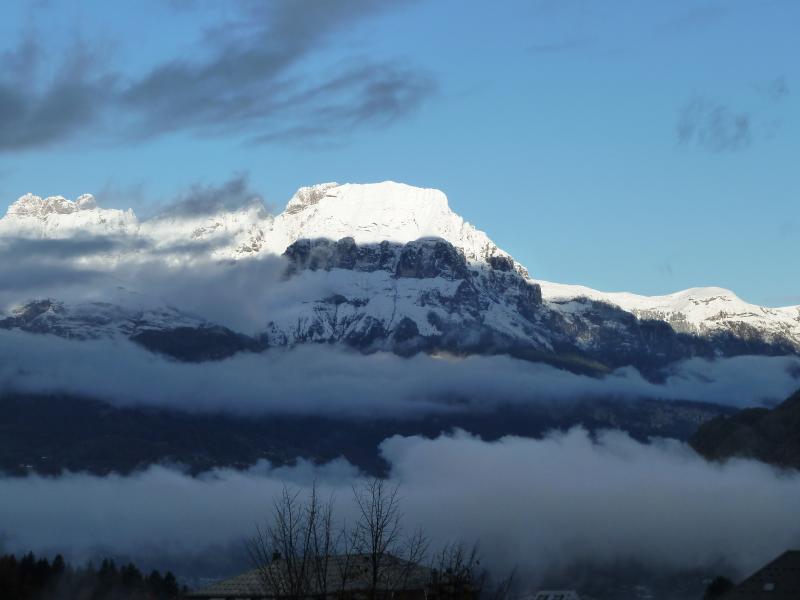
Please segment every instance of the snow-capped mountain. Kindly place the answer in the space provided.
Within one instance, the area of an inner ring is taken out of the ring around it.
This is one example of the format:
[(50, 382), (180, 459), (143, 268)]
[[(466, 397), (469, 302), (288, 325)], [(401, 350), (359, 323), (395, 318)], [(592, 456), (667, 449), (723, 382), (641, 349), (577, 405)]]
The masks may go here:
[(704, 337), (726, 334), (730, 334), (745, 340), (758, 340), (769, 343), (789, 345), (800, 349), (800, 306), (776, 308), (763, 307), (745, 302), (729, 290), (715, 287), (693, 288), (662, 296), (645, 296), (622, 292), (612, 293), (602, 292), (582, 286), (569, 285), (539, 281), (545, 301), (555, 308), (564, 311), (575, 310), (575, 299), (583, 298), (615, 305), (641, 319), (665, 321), (677, 332)]
[[(252, 290), (268, 288), (259, 311), (260, 324), (251, 337), (241, 336), (229, 347), (247, 349), (314, 342), (342, 343), (364, 350), (388, 350), (404, 354), (425, 351), (508, 353), (531, 359), (602, 369), (625, 365), (657, 367), (685, 357), (743, 354), (800, 353), (800, 307), (773, 309), (747, 304), (728, 291), (708, 287), (660, 297), (604, 293), (582, 287), (539, 282), (484, 234), (452, 211), (443, 192), (390, 182), (364, 185), (330, 183), (299, 189), (279, 216), (270, 216), (260, 202), (249, 202), (236, 210), (205, 214), (170, 213), (140, 221), (132, 212), (98, 207), (91, 196), (82, 196), (73, 202), (60, 197), (42, 198), (28, 194), (13, 204), (0, 222), (0, 247), (14, 239), (113, 239), (116, 243), (79, 258), (82, 264), (113, 273), (123, 264), (153, 261), (168, 265), (193, 265), (199, 261), (247, 262), (282, 255), (285, 273), (277, 281), (249, 281)], [(20, 297), (16, 311), (0, 322), (0, 326), (82, 337), (121, 335), (140, 340), (158, 330), (160, 344), (177, 331), (210, 331), (214, 325), (166, 303), (141, 310), (114, 298), (96, 298), (69, 303), (55, 297), (42, 304)], [(221, 337), (228, 341), (237, 335), (226, 329)]]
[[(277, 217), (267, 237), (270, 251), (281, 254), (290, 244), (302, 239), (322, 239), (337, 240), (350, 237), (357, 245), (387, 242), (403, 244), (423, 238), (435, 237), (446, 241), (462, 252), (467, 261), (487, 263), (493, 257), (511, 258), (508, 254), (498, 248), (484, 233), (465, 221), (450, 209), (446, 196), (440, 190), (419, 188), (392, 182), (364, 185), (328, 183), (300, 189), (289, 202), (284, 211)], [(525, 269), (514, 262), (515, 269), (527, 276)]]

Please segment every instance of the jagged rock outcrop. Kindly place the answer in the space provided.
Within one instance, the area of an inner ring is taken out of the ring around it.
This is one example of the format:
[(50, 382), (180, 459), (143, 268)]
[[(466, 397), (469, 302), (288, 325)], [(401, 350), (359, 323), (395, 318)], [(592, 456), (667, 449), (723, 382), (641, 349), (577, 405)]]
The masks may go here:
[(545, 350), (548, 343), (532, 320), (542, 299), (539, 288), (510, 267), (510, 259), (496, 263), (500, 268), (468, 260), (463, 250), (442, 239), (426, 238), (402, 244), (385, 241), (376, 244), (358, 245), (350, 237), (337, 240), (299, 240), (289, 246), (284, 254), (288, 261), (286, 275), (290, 285), (298, 285), (304, 293), (298, 303), (299, 311), (285, 311), (280, 319), (271, 320), (262, 338), (270, 345), (291, 345), (308, 342), (342, 342), (363, 350), (389, 350), (405, 354), (422, 351), (485, 352), (503, 351), (515, 345), (529, 345)]

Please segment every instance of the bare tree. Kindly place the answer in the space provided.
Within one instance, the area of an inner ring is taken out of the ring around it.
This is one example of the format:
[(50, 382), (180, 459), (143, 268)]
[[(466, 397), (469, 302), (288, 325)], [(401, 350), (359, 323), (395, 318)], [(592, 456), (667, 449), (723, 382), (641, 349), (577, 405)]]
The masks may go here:
[(328, 589), (328, 578), (331, 558), (335, 553), (337, 542), (333, 522), (333, 497), (323, 503), (319, 498), (316, 484), (314, 484), (307, 500), (300, 499), (300, 491), (294, 491), (284, 486), (281, 493), (273, 502), (270, 520), (263, 526), (256, 526), (256, 533), (246, 544), (251, 561), (258, 570), (264, 590), (270, 595), (284, 597), (290, 600), (303, 598), (313, 594), (327, 595)]
[(463, 543), (445, 545), (435, 558), (434, 563), (435, 571), (432, 584), (435, 594), (439, 598), (467, 598), (478, 597), (487, 577), (486, 569), (481, 569), (477, 543), (468, 549)]
[(357, 544), (354, 529), (349, 529), (345, 522), (339, 531), (337, 548), (338, 554), (333, 566), (332, 580), (336, 583), (336, 592), (340, 598), (344, 598), (350, 581), (356, 578), (357, 572)]
[(469, 548), (462, 543), (445, 545), (435, 558), (434, 563), (435, 575), (431, 586), (434, 593), (438, 598), (455, 600), (469, 598), (479, 598), (487, 600), (505, 600), (510, 596), (515, 579), (514, 569), (503, 579), (494, 581), (486, 568), (482, 566), (477, 543)]
[(373, 600), (382, 592), (389, 592), (405, 584), (412, 573), (420, 564), (427, 548), (427, 540), (420, 530), (409, 536), (404, 536), (397, 486), (390, 486), (384, 479), (374, 478), (353, 489), (358, 515), (352, 535), (354, 549), (360, 554), (365, 556), (368, 562), (368, 596)]
[(286, 486), (273, 501), (270, 517), (266, 524), (256, 528), (256, 533), (247, 543), (247, 548), (266, 594), (288, 600), (300, 600), (313, 596), (324, 598), (331, 596), (346, 597), (353, 591), (351, 583), (356, 582), (356, 589), (372, 600), (391, 596), (397, 590), (426, 588), (441, 600), (508, 600), (514, 580), (514, 573), (494, 584), (481, 563), (477, 546), (469, 547), (459, 544), (446, 545), (434, 559), (433, 569), (421, 566), (429, 544), (421, 529), (407, 535), (404, 530), (398, 488), (381, 479), (373, 479), (353, 488), (356, 511), (355, 523), (337, 528), (334, 516), (334, 499), (322, 501), (315, 483), (306, 497)]

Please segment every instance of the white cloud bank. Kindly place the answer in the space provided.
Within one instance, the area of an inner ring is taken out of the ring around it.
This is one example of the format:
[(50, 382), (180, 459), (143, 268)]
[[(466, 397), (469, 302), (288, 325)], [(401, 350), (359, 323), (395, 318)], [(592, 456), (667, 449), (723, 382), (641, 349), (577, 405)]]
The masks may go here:
[[(753, 461), (734, 461), (721, 465), (707, 463), (681, 443), (663, 440), (646, 446), (619, 432), (602, 433), (594, 443), (582, 429), (537, 440), (507, 437), (491, 444), (461, 433), (430, 440), (414, 437), (394, 437), (382, 443), (382, 452), (391, 465), (391, 481), (400, 485), (407, 527), (421, 526), (436, 544), (452, 540), (479, 541), (488, 566), (501, 571), (515, 563), (531, 582), (543, 572), (587, 560), (602, 567), (631, 559), (660, 572), (726, 563), (745, 574), (789, 547), (800, 547), (800, 475), (781, 473)], [(166, 467), (154, 467), (128, 477), (70, 474), (53, 479), (38, 476), (0, 480), (0, 538), (7, 551), (63, 551), (73, 558), (90, 555), (99, 548), (132, 557), (196, 555), (205, 551), (215, 556), (209, 564), (226, 562), (222, 548), (236, 548), (267, 513), (270, 500), (285, 482), (305, 489), (316, 478), (324, 494), (335, 493), (340, 518), (352, 516), (351, 485), (359, 476), (354, 468), (342, 460), (316, 467), (307, 464), (273, 469), (264, 463), (246, 472), (218, 470), (196, 479)]]
[(540, 364), (529, 363), (504, 356), (472, 356), (464, 359), (436, 358), (425, 355), (405, 358), (382, 352), (366, 356), (327, 346), (304, 346), (291, 350), (276, 349), (258, 354), (240, 354), (223, 361), (199, 364), (181, 363), (153, 354), (126, 340), (79, 341), (16, 331), (0, 331), (0, 391), (61, 392), (98, 398), (117, 405), (146, 405), (197, 411), (225, 411), (240, 414), (265, 413), (352, 415), (394, 416), (491, 407), (499, 403), (562, 401), (599, 397), (680, 399), (706, 401), (738, 406), (783, 400), (800, 385), (796, 375), (800, 362), (797, 357), (742, 357), (710, 361), (694, 359), (678, 364), (664, 384), (652, 384), (631, 368), (621, 369), (602, 379), (577, 375)]

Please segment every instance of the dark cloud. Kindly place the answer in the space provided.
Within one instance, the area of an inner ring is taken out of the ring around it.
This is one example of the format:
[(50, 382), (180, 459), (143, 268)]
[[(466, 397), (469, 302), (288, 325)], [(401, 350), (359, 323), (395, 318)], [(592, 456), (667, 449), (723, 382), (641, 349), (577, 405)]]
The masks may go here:
[(64, 54), (54, 76), (40, 82), (37, 76), (43, 60), (44, 51), (39, 41), (30, 37), (23, 40), (17, 49), (0, 55), (0, 152), (44, 146), (77, 134), (81, 129), (96, 122), (105, 105), (111, 98), (110, 93), (114, 86), (114, 76), (98, 72), (94, 57), (89, 49), (81, 43), (77, 43)]
[(740, 150), (750, 145), (753, 139), (751, 114), (744, 112), (736, 112), (723, 105), (696, 95), (681, 109), (676, 130), (679, 142), (685, 145), (693, 144), (713, 152), (723, 152)]
[(350, 68), (320, 85), (300, 92), (289, 101), (301, 117), (289, 126), (277, 126), (249, 139), (254, 144), (277, 142), (304, 143), (309, 140), (329, 141), (364, 126), (386, 126), (417, 109), (423, 100), (430, 96), (436, 89), (436, 82), (428, 75), (398, 64), (386, 63), (362, 65)]
[(178, 196), (174, 201), (163, 208), (157, 216), (164, 217), (181, 217), (213, 215), (222, 212), (232, 212), (247, 206), (254, 205), (263, 207), (263, 198), (249, 188), (248, 174), (241, 173), (220, 185), (193, 184), (188, 191)]
[(18, 300), (20, 294), (30, 294), (37, 297), (40, 291), (45, 288), (53, 290), (57, 288), (62, 289), (69, 286), (79, 286), (92, 283), (102, 276), (100, 272), (90, 269), (71, 268), (65, 269), (57, 264), (41, 264), (32, 269), (24, 264), (7, 264), (0, 267), (0, 292), (5, 293), (0, 296), (0, 308), (9, 301), (4, 297), (10, 293)]
[(144, 290), (148, 295), (198, 315), (210, 321), (247, 334), (255, 334), (263, 331), (274, 297), (279, 295), (277, 287), (285, 272), (286, 262), (280, 257), (272, 256), (258, 260), (228, 261), (219, 262), (203, 258), (208, 251), (229, 241), (224, 235), (208, 241), (197, 241), (177, 244), (155, 250), (153, 254), (180, 255), (182, 265), (178, 267), (165, 266), (164, 261), (148, 261), (119, 269), (115, 274), (114, 281), (129, 281), (131, 288)]
[[(326, 137), (348, 131), (351, 127), (368, 124), (384, 125), (415, 108), (433, 89), (425, 75), (409, 67), (400, 70), (392, 64), (364, 60), (360, 65), (328, 69), (333, 74), (318, 78), (305, 77), (300, 68), (303, 60), (326, 46), (338, 32), (387, 9), (389, 4), (365, 0), (351, 0), (334, 4), (308, 0), (296, 2), (263, 3), (241, 2), (242, 17), (206, 33), (216, 46), (210, 58), (204, 61), (172, 61), (158, 66), (122, 94), (123, 101), (140, 119), (137, 126), (143, 135), (158, 134), (171, 129), (197, 129), (206, 134), (241, 133), (245, 128), (248, 139), (265, 142), (281, 139), (281, 133), (290, 130), (298, 132), (304, 137)], [(344, 116), (343, 121), (334, 121), (337, 116)]]
[[(202, 35), (203, 58), (169, 60), (157, 65), (139, 79), (101, 71), (86, 45), (77, 45), (65, 58), (52, 79), (42, 82), (36, 74), (46, 56), (41, 43), (27, 37), (18, 49), (3, 56), (0, 71), (0, 151), (38, 147), (75, 136), (80, 130), (98, 126), (104, 113), (115, 117), (116, 133), (126, 139), (141, 139), (175, 131), (188, 131), (201, 135), (236, 135), (258, 143), (284, 141), (293, 131), (301, 140), (338, 137), (358, 127), (382, 127), (413, 111), (436, 90), (431, 76), (407, 64), (364, 58), (314, 69), (305, 64), (308, 58), (317, 57), (337, 38), (361, 22), (389, 9), (391, 4), (367, 0), (346, 0), (335, 4), (313, 0), (267, 3), (239, 0), (237, 16), (226, 20)], [(176, 6), (201, 10), (200, 5), (179, 1)]]
[(67, 260), (121, 251), (127, 251), (148, 248), (147, 242), (140, 239), (133, 239), (121, 237), (117, 238), (109, 236), (79, 236), (71, 238), (4, 238), (0, 239), (0, 260), (14, 262), (27, 259), (42, 259)]
[[(766, 465), (744, 460), (710, 465), (680, 442), (660, 440), (644, 445), (619, 432), (604, 432), (595, 439), (579, 429), (538, 440), (509, 437), (490, 443), (460, 432), (435, 439), (396, 436), (383, 442), (380, 450), (390, 466), (390, 483), (400, 485), (404, 523), (410, 531), (419, 526), (430, 538), (432, 552), (451, 541), (479, 542), (485, 565), (502, 575), (516, 565), (523, 586), (535, 586), (544, 574), (580, 562), (608, 568), (621, 563), (637, 563), (661, 574), (682, 569), (717, 569), (722, 561), (742, 576), (787, 549), (800, 544), (800, 522), (796, 517), (800, 494), (798, 474), (781, 474)], [(335, 497), (337, 523), (353, 521), (352, 485), (361, 481), (361, 474), (343, 459), (320, 466), (301, 461), (294, 467), (275, 468), (264, 462), (245, 472), (221, 469), (193, 478), (175, 469), (156, 466), (128, 477), (70, 474), (55, 478), (36, 476), (1, 479), (0, 513), (6, 517), (0, 527), (7, 551), (60, 551), (77, 560), (103, 550), (137, 558), (207, 554), (202, 573), (206, 576), (231, 563), (219, 550), (237, 545), (264, 519), (272, 498), (288, 483), (304, 495), (315, 481), (322, 498)]]
[(121, 237), (97, 236), (80, 236), (75, 238), (51, 239), (41, 239), (25, 237), (0, 237), (0, 310), (11, 301), (58, 292), (71, 287), (92, 286), (108, 275), (104, 270), (95, 268), (87, 259), (147, 248), (148, 244), (144, 240)]

